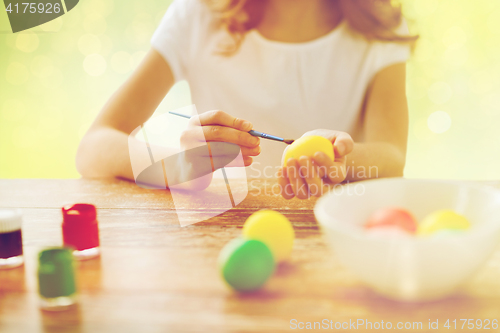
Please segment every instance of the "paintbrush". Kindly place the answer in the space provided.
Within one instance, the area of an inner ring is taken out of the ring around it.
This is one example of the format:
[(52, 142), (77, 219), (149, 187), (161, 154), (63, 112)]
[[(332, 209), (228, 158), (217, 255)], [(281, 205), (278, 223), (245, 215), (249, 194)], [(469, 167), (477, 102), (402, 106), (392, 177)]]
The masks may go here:
[[(253, 136), (262, 138), (266, 139), (280, 142), (284, 142), (286, 144), (291, 144), (295, 141), (292, 139), (286, 139), (276, 136), (260, 132), (254, 130), (250, 130), (248, 133)], [(191, 118), (190, 116), (170, 111), (169, 113), (178, 116), (183, 117), (188, 119)]]

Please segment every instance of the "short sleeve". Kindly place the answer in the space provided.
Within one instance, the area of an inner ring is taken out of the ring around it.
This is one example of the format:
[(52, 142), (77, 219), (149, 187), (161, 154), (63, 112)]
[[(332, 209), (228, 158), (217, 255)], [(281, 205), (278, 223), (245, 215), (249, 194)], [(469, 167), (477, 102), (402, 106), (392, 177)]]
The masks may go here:
[[(377, 72), (384, 68), (394, 64), (399, 63), (406, 62), (410, 58), (411, 52), (411, 45), (402, 43), (382, 42), (376, 42), (375, 51), (376, 49), (376, 57), (375, 62), (376, 72)], [(409, 35), (408, 27), (405, 21), (403, 20), (402, 24), (394, 31), (399, 35), (405, 36)]]
[(151, 39), (151, 44), (153, 48), (161, 54), (168, 63), (172, 71), (176, 82), (186, 79), (189, 63), (194, 51), (193, 46), (200, 37), (199, 33), (202, 22), (200, 18), (200, 12), (203, 6), (199, 0), (174, 0), (167, 10), (159, 26), (154, 33)]

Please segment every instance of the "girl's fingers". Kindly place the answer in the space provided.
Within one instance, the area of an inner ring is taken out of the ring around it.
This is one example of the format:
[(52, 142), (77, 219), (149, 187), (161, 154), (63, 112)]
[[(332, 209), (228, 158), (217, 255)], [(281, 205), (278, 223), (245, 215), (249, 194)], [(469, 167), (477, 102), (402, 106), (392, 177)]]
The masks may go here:
[(188, 127), (188, 129), (184, 130), (181, 135), (180, 138), (181, 148), (182, 146), (185, 150), (186, 149), (197, 147), (203, 145), (205, 141), (205, 137), (203, 133), (202, 127)]
[(251, 148), (243, 147), (239, 147), (241, 148), (241, 152), (243, 156), (257, 156), (260, 154), (261, 150), (261, 146), (256, 146), (258, 147)]
[(240, 146), (245, 147), (253, 148), (259, 146), (260, 142), (260, 139), (249, 134), (249, 133), (234, 129), (229, 127), (219, 126), (213, 126), (210, 125), (202, 127), (205, 139), (208, 142), (213, 141), (226, 142), (236, 144)]
[(317, 167), (313, 163), (310, 158), (306, 156), (303, 156), (299, 158), (300, 171), (301, 175), (305, 180), (308, 186), (308, 190), (309, 194), (314, 196), (319, 197), (323, 194), (323, 183), (318, 174)]
[(196, 117), (192, 117), (191, 120), (193, 123), (203, 125), (201, 126), (212, 125), (218, 125), (232, 128), (238, 130), (246, 132), (250, 131), (254, 126), (248, 121), (238, 118), (232, 116), (222, 111), (218, 110), (211, 111), (205, 112)]
[(334, 184), (338, 184), (344, 181), (345, 180), (347, 175), (345, 161), (344, 162), (340, 162), (336, 161), (332, 167), (330, 169), (331, 171), (329, 177), (330, 182)]
[(345, 156), (334, 162), (327, 155), (322, 152), (317, 152), (314, 156), (314, 162), (317, 164), (320, 171), (319, 173), (322, 179), (327, 179), (331, 184), (336, 184), (340, 183), (345, 180), (346, 176)]
[(240, 152), (238, 156), (224, 166), (227, 167), (243, 167), (251, 165), (253, 161), (252, 157), (243, 155), (241, 152)]
[[(212, 135), (212, 140), (208, 140), (203, 133), (205, 130), (209, 133), (210, 129), (205, 129), (205, 127), (199, 127), (197, 128), (189, 129), (183, 132), (181, 136), (181, 146), (185, 149), (193, 148), (197, 147), (202, 146), (207, 142), (214, 141), (222, 141), (229, 142), (228, 140), (224, 140), (224, 138), (218, 140), (214, 140)], [(242, 154), (248, 156), (258, 156), (261, 151), (261, 146), (257, 144), (256, 146), (249, 147), (241, 144), (235, 143), (239, 145), (241, 150)], [(230, 130), (229, 135), (233, 137), (239, 135), (232, 132), (234, 131), (236, 132), (243, 133), (232, 129), (227, 129)], [(222, 135), (228, 134), (225, 130)], [(244, 137), (243, 141), (249, 138), (248, 137)], [(240, 141), (236, 139), (235, 141)], [(231, 151), (233, 149), (228, 149)]]
[(238, 158), (235, 159), (223, 167), (245, 167), (250, 166), (253, 162), (253, 158), (248, 156), (242, 156), (242, 159)]
[(325, 179), (329, 179), (328, 174), (329, 174), (331, 170), (330, 169), (333, 165), (334, 162), (331, 160), (329, 156), (322, 152), (316, 152), (313, 158), (314, 163), (317, 165), (318, 169), (318, 174), (320, 178)]
[(336, 157), (342, 157), (352, 152), (352, 151), (354, 147), (354, 142), (349, 134), (344, 132), (337, 132), (332, 140), (334, 148), (334, 152)]
[(317, 173), (319, 178), (324, 180), (328, 172), (328, 168), (327, 167), (323, 165), (319, 165), (315, 157), (313, 157), (313, 161), (314, 163), (317, 167)]
[(245, 166), (250, 166), (253, 162), (253, 158), (251, 157), (245, 156), (243, 157)]
[(287, 173), (285, 168), (281, 167), (283, 168), (280, 168), (277, 175), (278, 177), (278, 184), (280, 185), (281, 193), (282, 197), (287, 200), (291, 199), (295, 196), (294, 195), (293, 189), (289, 181)]
[(191, 117), (190, 121), (191, 129), (184, 132), (181, 141), (188, 147), (196, 146), (196, 141), (201, 142), (223, 142), (232, 143), (240, 146), (244, 161), (245, 166), (251, 165), (253, 160), (250, 156), (255, 156), (259, 155), (261, 150), (260, 145), (260, 139), (247, 133), (254, 127), (251, 123), (245, 120), (234, 117), (220, 110), (215, 110), (203, 113), (197, 116)]
[(287, 169), (286, 171), (293, 191), (296, 197), (300, 199), (306, 199), (309, 197), (308, 192), (308, 188), (307, 184), (300, 174), (299, 170), (299, 166), (298, 161), (292, 158), (287, 161)]
[(236, 158), (224, 166), (225, 167), (243, 167), (250, 166), (253, 162), (253, 158), (248, 156), (241, 156), (241, 158), (239, 157)]

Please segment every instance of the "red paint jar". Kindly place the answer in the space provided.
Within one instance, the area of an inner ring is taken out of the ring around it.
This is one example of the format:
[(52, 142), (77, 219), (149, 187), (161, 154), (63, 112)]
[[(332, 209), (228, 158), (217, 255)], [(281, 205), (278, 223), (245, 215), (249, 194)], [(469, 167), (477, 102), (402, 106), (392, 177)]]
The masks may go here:
[(66, 206), (62, 208), (63, 217), (62, 232), (64, 245), (74, 248), (73, 254), (75, 259), (82, 260), (88, 259), (96, 257), (100, 254), (99, 234), (96, 209), (95, 206), (88, 204), (76, 204), (71, 206)]

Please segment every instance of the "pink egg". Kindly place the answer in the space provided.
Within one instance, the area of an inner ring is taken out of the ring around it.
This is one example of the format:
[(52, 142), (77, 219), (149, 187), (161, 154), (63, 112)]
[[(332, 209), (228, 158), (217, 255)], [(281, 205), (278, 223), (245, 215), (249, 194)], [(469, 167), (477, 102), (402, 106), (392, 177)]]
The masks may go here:
[(405, 210), (400, 208), (385, 208), (375, 211), (370, 217), (364, 227), (368, 229), (386, 227), (393, 227), (401, 229), (411, 234), (415, 234), (417, 229), (417, 223), (415, 219), (412, 214)]

